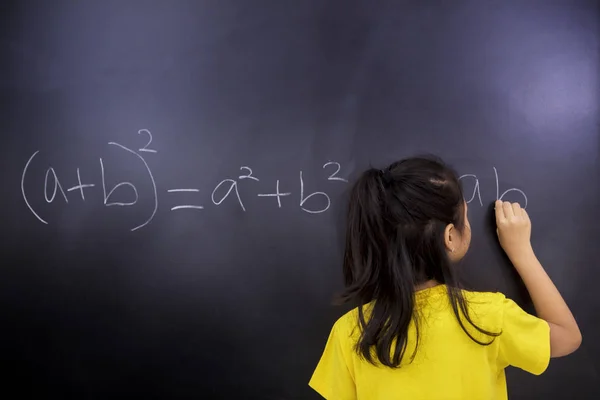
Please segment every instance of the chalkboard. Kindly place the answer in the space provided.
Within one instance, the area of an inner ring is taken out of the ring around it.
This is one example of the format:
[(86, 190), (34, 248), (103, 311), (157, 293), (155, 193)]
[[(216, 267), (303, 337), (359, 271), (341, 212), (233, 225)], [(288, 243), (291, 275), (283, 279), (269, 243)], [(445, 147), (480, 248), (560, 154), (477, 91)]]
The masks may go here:
[(334, 294), (341, 289), (341, 253), (345, 196), (353, 178), (370, 165), (380, 166), (409, 155), (433, 152), (452, 164), (461, 174), (473, 229), (472, 249), (460, 269), (468, 288), (502, 291), (531, 311), (531, 300), (495, 242), (489, 207), (497, 197), (526, 203), (534, 224), (533, 243), (539, 257), (570, 305), (584, 334), (582, 348), (570, 357), (554, 360), (540, 378), (510, 369), (508, 379), (511, 399), (599, 399), (600, 333), (598, 289), (599, 235), (600, 9), (596, 1), (520, 1), (389, 2), (303, 0), (299, 1), (176, 1), (4, 1), (0, 7), (0, 87), (2, 266), (0, 277), (0, 329), (4, 392), (14, 398), (105, 399), (121, 397), (152, 399), (318, 399), (307, 385), (333, 323), (346, 309), (330, 305)]

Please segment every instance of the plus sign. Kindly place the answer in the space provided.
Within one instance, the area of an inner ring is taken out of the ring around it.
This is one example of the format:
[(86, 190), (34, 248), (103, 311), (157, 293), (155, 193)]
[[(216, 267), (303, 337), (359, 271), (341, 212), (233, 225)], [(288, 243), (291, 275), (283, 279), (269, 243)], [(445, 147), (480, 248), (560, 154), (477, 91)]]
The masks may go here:
[(79, 190), (83, 201), (85, 201), (85, 198), (83, 189), (86, 188), (94, 187), (96, 185), (92, 184), (82, 184), (82, 183), (80, 175), (80, 171), (78, 167), (76, 171), (77, 173), (78, 185), (77, 185), (66, 190), (69, 192), (76, 190)]
[(277, 180), (276, 183), (276, 193), (262, 194), (258, 194), (259, 197), (277, 197), (278, 207), (281, 208), (281, 197), (290, 195), (292, 194), (288, 192), (284, 193), (281, 193), (279, 189), (279, 180)]

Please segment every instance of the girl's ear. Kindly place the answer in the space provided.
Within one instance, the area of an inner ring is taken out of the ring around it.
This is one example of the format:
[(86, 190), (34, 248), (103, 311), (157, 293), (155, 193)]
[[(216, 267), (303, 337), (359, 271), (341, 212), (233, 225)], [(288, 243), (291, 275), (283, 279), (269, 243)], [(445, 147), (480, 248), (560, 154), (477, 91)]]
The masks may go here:
[(444, 239), (446, 248), (448, 252), (454, 252), (457, 245), (455, 234), (455, 228), (453, 224), (451, 223), (446, 226), (444, 234)]

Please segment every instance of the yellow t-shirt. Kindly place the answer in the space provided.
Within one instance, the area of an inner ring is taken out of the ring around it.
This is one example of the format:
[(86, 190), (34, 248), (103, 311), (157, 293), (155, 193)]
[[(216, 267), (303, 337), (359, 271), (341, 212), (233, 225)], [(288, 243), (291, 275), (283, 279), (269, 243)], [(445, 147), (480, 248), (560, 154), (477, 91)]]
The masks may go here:
[[(511, 365), (537, 375), (541, 374), (548, 366), (550, 355), (549, 325), (544, 321), (523, 311), (517, 304), (500, 293), (483, 293), (463, 291), (463, 295), (467, 299), (472, 320), (480, 327), (493, 332), (502, 332), (490, 346), (482, 346), (471, 340), (460, 327), (449, 303), (445, 285), (439, 285), (416, 293), (416, 308), (419, 313), (419, 345), (414, 360), (409, 363), (415, 344), (415, 329), (413, 324), (409, 329), (406, 356), (398, 369), (368, 363), (353, 350), (360, 333), (357, 323), (357, 308), (351, 311), (340, 318), (333, 327), (322, 356), (309, 384), (315, 390), (328, 400), (392, 400), (396, 399), (425, 400), (496, 400), (507, 399), (505, 368)], [(488, 342), (491, 338), (478, 333), (464, 320), (465, 327), (480, 341)]]

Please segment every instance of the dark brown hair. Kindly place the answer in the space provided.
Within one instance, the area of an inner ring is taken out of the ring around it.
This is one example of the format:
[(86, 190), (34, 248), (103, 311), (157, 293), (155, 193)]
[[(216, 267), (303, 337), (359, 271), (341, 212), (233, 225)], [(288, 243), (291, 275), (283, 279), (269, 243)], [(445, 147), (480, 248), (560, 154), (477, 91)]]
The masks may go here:
[[(418, 321), (415, 310), (415, 287), (431, 279), (446, 285), (452, 309), (463, 331), (475, 342), (482, 345), (490, 345), (498, 334), (476, 326), (469, 315), (467, 302), (459, 288), (455, 272), (445, 248), (444, 234), (446, 226), (452, 222), (461, 233), (465, 226), (463, 194), (456, 173), (440, 160), (432, 157), (417, 157), (396, 162), (383, 170), (371, 169), (364, 172), (354, 184), (350, 194), (343, 270), (345, 282), (345, 289), (341, 297), (342, 301), (358, 304), (358, 315), (361, 334), (355, 350), (369, 362), (374, 363), (373, 348), (380, 363), (389, 367), (399, 367), (406, 350), (409, 325), (413, 320), (417, 331), (417, 346), (419, 337)], [(489, 341), (478, 340), (466, 328), (462, 317), (479, 332), (490, 337)], [(364, 306), (374, 300), (369, 316), (365, 317)], [(411, 361), (417, 352), (415, 346)]]

